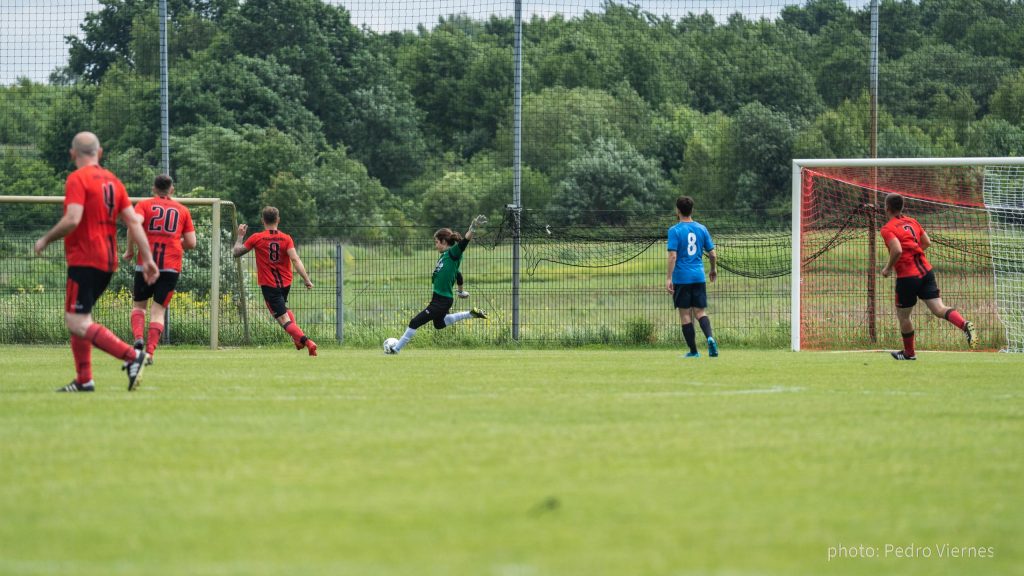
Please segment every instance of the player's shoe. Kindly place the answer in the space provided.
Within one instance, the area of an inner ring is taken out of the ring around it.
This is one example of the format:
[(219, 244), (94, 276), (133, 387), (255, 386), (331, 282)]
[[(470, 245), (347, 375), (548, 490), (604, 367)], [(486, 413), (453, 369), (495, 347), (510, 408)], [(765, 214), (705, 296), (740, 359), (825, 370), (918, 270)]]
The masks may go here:
[(57, 389), (56, 392), (94, 392), (94, 382), (91, 380), (85, 384), (80, 384), (74, 380), (69, 384)]
[(479, 308), (473, 307), (470, 311), (471, 316), (475, 318), (486, 319), (488, 317), (485, 311)]
[(137, 350), (135, 359), (125, 363), (122, 369), (127, 372), (129, 383), (128, 388), (129, 392), (135, 390), (141, 382), (145, 364), (146, 355), (142, 350)]
[(387, 355), (394, 355), (399, 353), (399, 350), (393, 347), (389, 346), (384, 346), (384, 353)]
[(902, 350), (898, 351), (894, 351), (890, 353), (892, 357), (896, 360), (916, 360), (916, 355), (912, 356), (913, 355), (908, 355)]
[(966, 321), (963, 330), (966, 336), (967, 341), (970, 349), (976, 349), (978, 344), (977, 337), (977, 332), (974, 323), (970, 321)]
[(709, 357), (716, 357), (719, 355), (717, 341), (712, 337), (707, 338), (708, 352)]
[(134, 349), (139, 350), (144, 350), (145, 346), (145, 344), (144, 340), (140, 338), (135, 340), (133, 346)]
[(699, 352), (687, 352), (684, 357), (687, 358), (699, 358), (700, 356)]
[(146, 366), (150, 366), (154, 364), (154, 359), (153, 354), (149, 353), (146, 353), (146, 357), (145, 364)]
[(317, 344), (311, 339), (307, 339), (305, 346), (308, 350), (309, 356), (313, 357), (317, 356), (317, 352), (318, 348)]

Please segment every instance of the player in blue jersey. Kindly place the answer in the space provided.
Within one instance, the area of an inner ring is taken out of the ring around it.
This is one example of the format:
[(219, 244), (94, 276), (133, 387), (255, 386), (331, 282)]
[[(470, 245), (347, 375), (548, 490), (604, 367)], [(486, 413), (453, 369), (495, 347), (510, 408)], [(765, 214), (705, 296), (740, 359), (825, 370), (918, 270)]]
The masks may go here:
[(694, 200), (687, 196), (680, 196), (676, 202), (676, 212), (679, 222), (668, 230), (666, 290), (673, 295), (674, 306), (678, 311), (684, 338), (689, 348), (686, 357), (700, 357), (696, 345), (694, 328), (691, 315), (692, 310), (707, 340), (709, 357), (718, 357), (718, 346), (713, 336), (710, 320), (706, 315), (707, 299), (703, 256), (706, 252), (711, 265), (707, 277), (713, 283), (717, 276), (717, 257), (714, 244), (706, 227), (692, 219)]

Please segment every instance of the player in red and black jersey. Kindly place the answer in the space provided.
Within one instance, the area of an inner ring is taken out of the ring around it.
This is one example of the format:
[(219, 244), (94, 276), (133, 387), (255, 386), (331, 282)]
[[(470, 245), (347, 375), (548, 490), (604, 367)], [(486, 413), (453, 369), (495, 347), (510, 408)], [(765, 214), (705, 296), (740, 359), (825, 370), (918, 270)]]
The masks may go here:
[[(173, 180), (167, 175), (159, 175), (154, 180), (153, 197), (139, 202), (134, 209), (141, 218), (142, 226), (148, 238), (148, 245), (160, 272), (159, 279), (152, 285), (146, 283), (143, 276), (141, 258), (136, 267), (133, 291), (133, 308), (131, 316), (131, 324), (136, 350), (145, 348), (147, 365), (152, 364), (155, 350), (164, 327), (164, 313), (174, 295), (174, 291), (181, 272), (184, 251), (196, 247), (196, 233), (190, 212), (185, 206), (171, 198), (174, 192)], [(147, 302), (152, 297), (147, 339), (143, 340)], [(132, 243), (130, 240), (123, 258), (129, 261), (132, 257)]]
[(903, 350), (890, 353), (896, 360), (916, 360), (914, 329), (911, 319), (911, 313), (919, 297), (936, 317), (945, 319), (964, 332), (970, 348), (977, 347), (977, 335), (973, 323), (964, 319), (955, 308), (946, 307), (943, 303), (933, 270), (925, 255), (925, 251), (931, 244), (929, 236), (915, 219), (903, 215), (904, 198), (898, 194), (889, 194), (885, 201), (886, 214), (890, 219), (880, 230), (889, 252), (889, 260), (881, 272), (885, 278), (896, 270), (896, 301), (897, 315), (904, 344)]
[(259, 284), (267, 306), (272, 315), (292, 338), (297, 351), (306, 348), (310, 356), (317, 356), (317, 344), (307, 337), (296, 323), (294, 314), (287, 306), (287, 301), (292, 282), (292, 264), (302, 278), (307, 289), (312, 289), (313, 285), (297, 252), (292, 238), (278, 229), (280, 217), (278, 209), (273, 207), (265, 207), (262, 212), (263, 231), (255, 234), (243, 242), (248, 226), (244, 224), (239, 225), (237, 238), (233, 250), (234, 257), (239, 257), (250, 251), (255, 251)]
[(76, 366), (76, 378), (58, 392), (92, 392), (94, 388), (91, 367), (91, 349), (92, 345), (125, 362), (124, 369), (128, 372), (129, 390), (134, 390), (141, 381), (145, 354), (122, 341), (104, 326), (92, 320), (91, 311), (95, 303), (106, 288), (117, 266), (116, 219), (120, 218), (127, 228), (130, 241), (140, 244), (140, 261), (145, 282), (154, 283), (159, 272), (148, 247), (145, 234), (133, 210), (125, 188), (116, 176), (99, 165), (102, 152), (98, 138), (90, 132), (80, 132), (73, 138), (70, 153), (77, 169), (67, 177), (65, 189), (64, 214), (57, 224), (35, 243), (34, 250), (38, 256), (52, 241), (63, 237), (68, 271), (65, 304), (65, 321), (71, 335), (71, 346)]

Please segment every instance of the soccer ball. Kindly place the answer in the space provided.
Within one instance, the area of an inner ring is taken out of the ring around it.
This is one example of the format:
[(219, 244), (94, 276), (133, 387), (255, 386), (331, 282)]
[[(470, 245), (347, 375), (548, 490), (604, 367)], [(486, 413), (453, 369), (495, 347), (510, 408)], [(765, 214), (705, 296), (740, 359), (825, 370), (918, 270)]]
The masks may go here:
[(393, 348), (399, 343), (398, 339), (392, 337), (386, 339), (383, 343), (383, 349), (386, 354), (394, 354), (398, 352)]

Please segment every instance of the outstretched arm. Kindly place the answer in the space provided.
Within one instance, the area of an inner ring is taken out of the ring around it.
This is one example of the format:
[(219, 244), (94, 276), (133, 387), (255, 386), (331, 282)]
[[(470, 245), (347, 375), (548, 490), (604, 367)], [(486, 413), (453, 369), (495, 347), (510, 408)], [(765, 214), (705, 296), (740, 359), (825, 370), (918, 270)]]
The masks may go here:
[(62, 217), (46, 234), (37, 240), (34, 246), (34, 251), (36, 255), (41, 255), (43, 250), (52, 242), (64, 237), (75, 229), (81, 221), (84, 210), (83, 204), (68, 204), (65, 213)]
[(889, 260), (881, 272), (883, 277), (888, 277), (891, 273), (895, 264), (899, 259), (902, 253), (902, 248), (899, 239), (895, 237), (892, 237), (886, 240), (886, 245), (889, 251)]
[(667, 253), (667, 268), (665, 288), (668, 293), (674, 293), (674, 287), (672, 279), (673, 270), (674, 270), (677, 258), (677, 254), (675, 250), (669, 250)]
[(239, 257), (247, 253), (250, 250), (244, 244), (244, 240), (247, 229), (247, 224), (240, 224), (237, 231), (236, 240), (232, 251), (235, 258)]
[(474, 230), (476, 226), (481, 226), (487, 223), (487, 218), (483, 215), (477, 215), (471, 223), (464, 237), (467, 240), (471, 240), (473, 235)]
[(130, 205), (122, 211), (120, 215), (122, 222), (126, 225), (129, 243), (137, 246), (140, 261), (142, 262), (143, 276), (147, 284), (153, 285), (159, 276), (159, 269), (152, 257), (147, 237), (141, 223), (141, 220)]
[(295, 248), (291, 247), (286, 251), (293, 265), (304, 282), (306, 288), (311, 290), (313, 284)]

